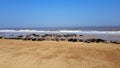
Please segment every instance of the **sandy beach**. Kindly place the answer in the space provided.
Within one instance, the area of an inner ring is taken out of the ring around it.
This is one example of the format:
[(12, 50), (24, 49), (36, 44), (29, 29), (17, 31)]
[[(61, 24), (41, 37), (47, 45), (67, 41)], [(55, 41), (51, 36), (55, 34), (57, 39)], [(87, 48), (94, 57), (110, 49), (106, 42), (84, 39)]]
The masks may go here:
[(0, 0), (0, 68), (120, 68), (120, 0)]
[(109, 43), (108, 44), (104, 43), (91, 43), (77, 42), (59, 41), (61, 42), (51, 41), (30, 41), (18, 40), (14, 40), (0, 39), (0, 68), (119, 68), (120, 66), (120, 46), (119, 44), (115, 44)]

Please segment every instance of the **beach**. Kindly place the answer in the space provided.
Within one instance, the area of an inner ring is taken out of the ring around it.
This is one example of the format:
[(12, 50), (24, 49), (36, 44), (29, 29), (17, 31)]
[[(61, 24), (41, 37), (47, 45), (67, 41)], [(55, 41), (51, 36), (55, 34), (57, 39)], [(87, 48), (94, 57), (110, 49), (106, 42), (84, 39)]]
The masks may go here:
[(20, 40), (4, 39), (0, 39), (0, 68), (119, 68), (120, 66), (120, 46), (119, 44), (105, 43), (93, 43), (77, 42), (59, 41), (60, 42), (54, 41), (30, 41)]
[(120, 0), (0, 0), (0, 68), (120, 68)]

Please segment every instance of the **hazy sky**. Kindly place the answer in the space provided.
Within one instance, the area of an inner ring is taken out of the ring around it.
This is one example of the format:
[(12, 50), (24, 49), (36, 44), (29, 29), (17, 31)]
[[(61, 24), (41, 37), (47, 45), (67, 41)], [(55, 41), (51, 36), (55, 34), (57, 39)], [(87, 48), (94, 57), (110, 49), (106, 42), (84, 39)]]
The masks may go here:
[(120, 0), (0, 0), (0, 26), (1, 28), (5, 27), (9, 28), (14, 27), (62, 27), (87, 26), (120, 26)]

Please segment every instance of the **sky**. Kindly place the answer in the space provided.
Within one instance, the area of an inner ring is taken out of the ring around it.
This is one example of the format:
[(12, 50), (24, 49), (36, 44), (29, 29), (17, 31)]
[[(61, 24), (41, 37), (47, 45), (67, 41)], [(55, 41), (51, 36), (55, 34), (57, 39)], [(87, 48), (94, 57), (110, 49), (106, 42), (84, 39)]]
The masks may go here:
[(72, 27), (89, 26), (120, 26), (120, 0), (0, 0), (0, 28), (7, 28), (22, 27), (20, 28), (29, 27)]

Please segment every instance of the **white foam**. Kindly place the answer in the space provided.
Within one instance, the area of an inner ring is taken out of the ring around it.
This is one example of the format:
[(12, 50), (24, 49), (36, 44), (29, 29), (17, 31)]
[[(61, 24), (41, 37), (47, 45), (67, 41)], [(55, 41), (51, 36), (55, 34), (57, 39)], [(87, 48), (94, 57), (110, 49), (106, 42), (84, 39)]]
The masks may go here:
[(0, 30), (0, 32), (15, 32), (17, 30)]
[(33, 32), (46, 33), (82, 33), (95, 34), (120, 34), (120, 31), (87, 31), (73, 30), (64, 30), (52, 31), (38, 30), (0, 30), (0, 32), (30, 32), (35, 33)]
[(59, 32), (63, 32), (72, 33), (76, 32), (74, 33), (79, 32), (80, 32), (80, 30), (59, 30)]

